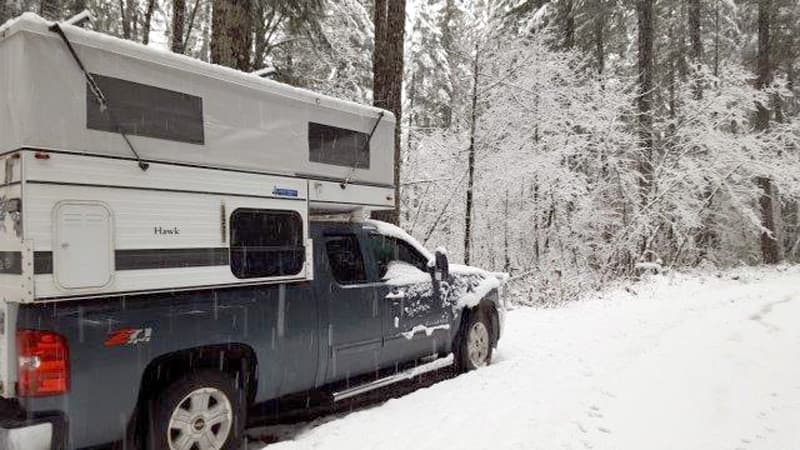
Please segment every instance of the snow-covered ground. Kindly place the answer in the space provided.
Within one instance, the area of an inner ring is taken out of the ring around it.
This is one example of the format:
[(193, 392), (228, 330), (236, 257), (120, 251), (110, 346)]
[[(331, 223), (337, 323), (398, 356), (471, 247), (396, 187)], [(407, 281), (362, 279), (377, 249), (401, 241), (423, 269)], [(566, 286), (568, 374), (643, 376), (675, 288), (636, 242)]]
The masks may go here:
[(377, 406), (291, 428), (290, 439), (271, 445), (268, 449), (585, 449), (747, 449), (800, 450), (800, 267), (773, 269), (753, 269), (706, 275), (668, 275), (553, 310), (519, 309), (508, 314), (505, 334), (492, 366), (442, 382)]

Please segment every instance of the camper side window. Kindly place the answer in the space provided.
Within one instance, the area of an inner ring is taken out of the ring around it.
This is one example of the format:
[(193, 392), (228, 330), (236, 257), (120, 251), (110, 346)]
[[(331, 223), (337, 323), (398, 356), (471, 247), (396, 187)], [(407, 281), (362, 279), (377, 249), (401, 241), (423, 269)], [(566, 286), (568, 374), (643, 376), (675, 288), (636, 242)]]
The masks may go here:
[(118, 133), (123, 132), (127, 134), (194, 144), (204, 144), (204, 139), (203, 98), (184, 93), (168, 90), (116, 78), (93, 74), (91, 75), (108, 100), (107, 108), (101, 108), (99, 103), (88, 84), (86, 88), (87, 124), (88, 129)]
[(296, 275), (302, 271), (306, 252), (303, 243), (303, 224), (301, 216), (295, 212), (287, 211), (247, 209), (238, 209), (233, 212), (230, 222), (230, 264), (232, 272), (237, 278), (258, 278)]
[(311, 122), (308, 131), (310, 161), (327, 164), (366, 169), (370, 168), (370, 156), (369, 135), (365, 133)]

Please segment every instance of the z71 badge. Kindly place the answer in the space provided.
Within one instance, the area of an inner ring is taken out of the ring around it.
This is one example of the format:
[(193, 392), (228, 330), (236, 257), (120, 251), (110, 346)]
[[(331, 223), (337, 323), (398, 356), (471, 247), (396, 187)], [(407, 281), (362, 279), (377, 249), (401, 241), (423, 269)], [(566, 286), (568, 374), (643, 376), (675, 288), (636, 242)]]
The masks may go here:
[(152, 328), (146, 328), (135, 329), (131, 328), (124, 328), (111, 333), (104, 343), (106, 347), (129, 345), (135, 345), (150, 342), (152, 334)]

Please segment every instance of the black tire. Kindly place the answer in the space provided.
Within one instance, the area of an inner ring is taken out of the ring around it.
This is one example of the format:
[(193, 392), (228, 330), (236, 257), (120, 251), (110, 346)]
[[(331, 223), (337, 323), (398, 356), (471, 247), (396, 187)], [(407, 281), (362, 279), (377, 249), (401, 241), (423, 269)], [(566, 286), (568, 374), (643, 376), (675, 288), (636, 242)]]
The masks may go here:
[[(246, 395), (244, 389), (238, 389), (236, 381), (225, 373), (212, 370), (203, 370), (188, 375), (174, 382), (158, 393), (150, 403), (150, 410), (145, 448), (152, 450), (172, 450), (170, 439), (177, 444), (182, 433), (179, 429), (171, 427), (174, 411), (177, 415), (176, 419), (185, 413), (197, 435), (192, 434), (188, 440), (201, 439), (200, 435), (216, 437), (214, 443), (217, 444), (225, 438), (217, 450), (239, 450), (244, 448), (245, 401)], [(229, 402), (231, 417), (223, 419), (221, 424), (210, 417), (213, 410), (221, 415), (227, 406), (221, 396)], [(192, 398), (200, 398), (207, 393), (210, 399), (204, 407), (200, 404), (195, 408)], [(229, 429), (226, 439), (223, 432)], [(218, 405), (223, 408), (215, 409)]]
[[(465, 312), (468, 316), (464, 321), (462, 328), (459, 332), (454, 354), (456, 367), (461, 372), (471, 371), (490, 364), (493, 352), (493, 332), (491, 314), (487, 307), (481, 306)], [(471, 355), (469, 346), (472, 339), (476, 339), (484, 343), (483, 351), (478, 353), (476, 358)], [(478, 331), (482, 327), (485, 333)]]

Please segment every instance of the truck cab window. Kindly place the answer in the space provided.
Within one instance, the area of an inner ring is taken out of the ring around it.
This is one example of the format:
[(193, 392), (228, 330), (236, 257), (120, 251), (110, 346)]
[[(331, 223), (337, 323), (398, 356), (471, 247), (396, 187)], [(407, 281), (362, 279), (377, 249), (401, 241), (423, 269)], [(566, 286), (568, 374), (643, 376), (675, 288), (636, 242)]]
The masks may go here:
[(371, 253), (375, 259), (377, 266), (379, 279), (384, 279), (388, 271), (390, 263), (394, 261), (402, 262), (413, 266), (423, 272), (427, 272), (427, 259), (408, 243), (398, 239), (378, 234), (370, 234), (367, 241)]
[(246, 209), (238, 209), (231, 214), (230, 227), (230, 266), (233, 273), (237, 278), (258, 278), (296, 275), (303, 269), (305, 254), (303, 242), (303, 225), (301, 216), (295, 212), (285, 211)]
[(354, 235), (344, 235), (328, 237), (326, 244), (327, 253), (331, 268), (332, 273), (336, 281), (342, 285), (351, 285), (367, 282), (367, 277), (363, 257), (360, 249), (357, 237)]

